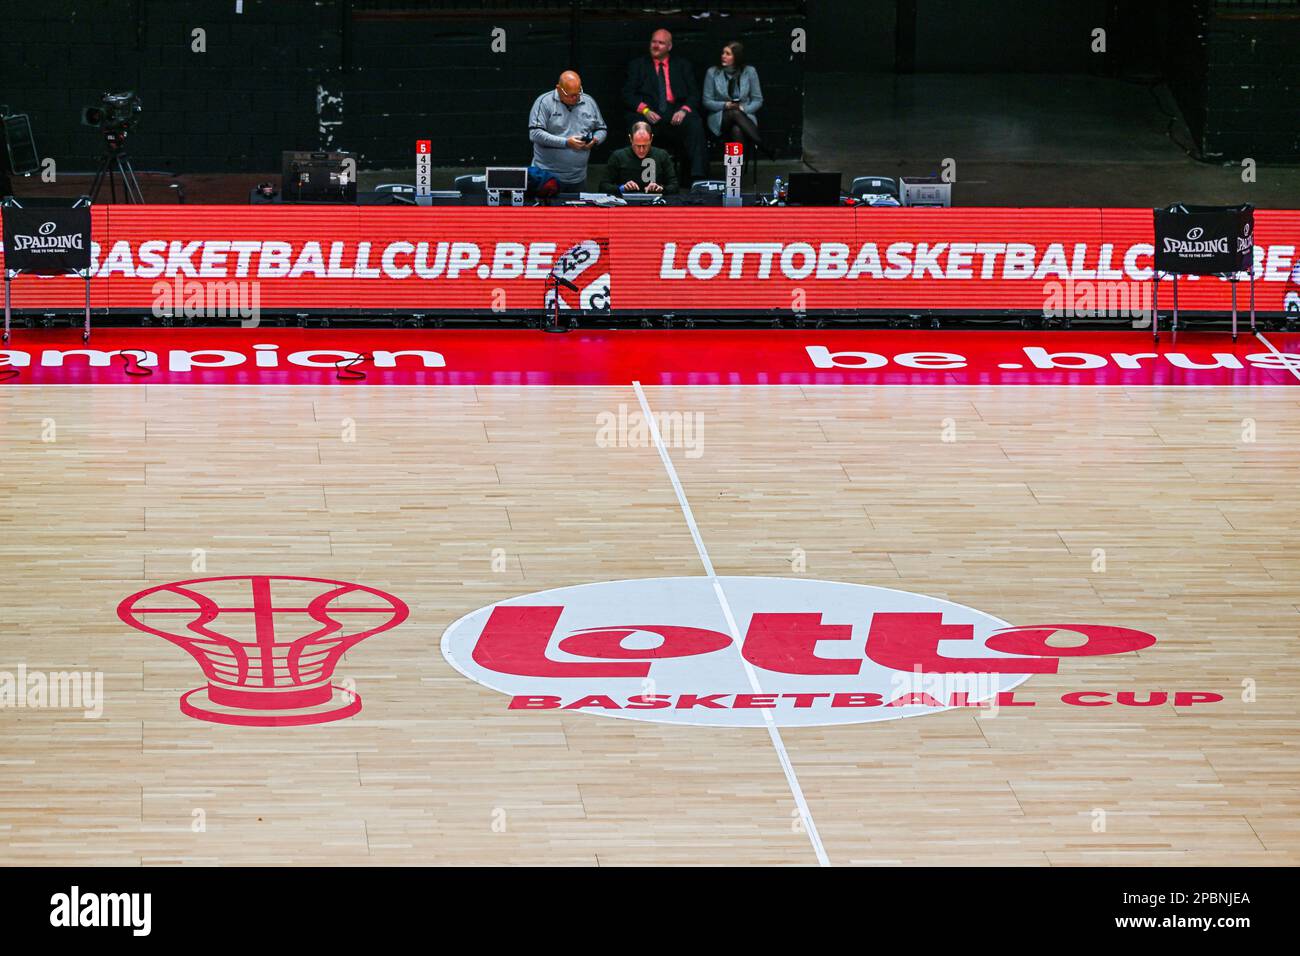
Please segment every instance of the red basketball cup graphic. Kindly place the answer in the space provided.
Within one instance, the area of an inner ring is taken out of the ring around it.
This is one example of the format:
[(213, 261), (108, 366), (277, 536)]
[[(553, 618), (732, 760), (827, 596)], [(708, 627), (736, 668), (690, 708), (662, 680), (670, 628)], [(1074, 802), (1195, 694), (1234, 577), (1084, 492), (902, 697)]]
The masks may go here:
[(163, 638), (187, 650), (198, 662), (208, 683), (181, 696), (180, 711), (196, 719), (243, 726), (298, 726), (340, 720), (361, 710), (359, 694), (332, 683), (333, 672), (342, 655), (361, 640), (399, 625), (409, 616), (409, 608), (393, 595), (363, 585), (327, 579), (292, 576), (249, 575), (202, 578), (159, 585), (129, 596), (118, 605), (118, 618), (132, 627)]

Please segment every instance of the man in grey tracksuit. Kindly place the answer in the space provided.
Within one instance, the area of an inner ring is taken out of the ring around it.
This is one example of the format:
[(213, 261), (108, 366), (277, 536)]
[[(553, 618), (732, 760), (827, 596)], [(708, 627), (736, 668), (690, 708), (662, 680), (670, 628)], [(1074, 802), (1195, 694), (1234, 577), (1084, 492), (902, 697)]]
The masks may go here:
[(590, 149), (606, 139), (607, 128), (595, 99), (583, 92), (581, 80), (576, 72), (567, 71), (560, 76), (556, 88), (538, 97), (533, 104), (529, 120), (529, 135), (534, 148), (533, 164), (539, 171), (552, 175), (558, 180), (561, 192), (573, 192), (585, 190)]

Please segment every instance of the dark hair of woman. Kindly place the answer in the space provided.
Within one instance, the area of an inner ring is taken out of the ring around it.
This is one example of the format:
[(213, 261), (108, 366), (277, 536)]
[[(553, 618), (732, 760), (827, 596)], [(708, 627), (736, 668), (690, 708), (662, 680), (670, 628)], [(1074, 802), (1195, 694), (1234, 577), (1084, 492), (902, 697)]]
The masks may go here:
[(736, 72), (743, 72), (745, 65), (743, 43), (737, 40), (734, 40), (727, 43), (724, 48), (730, 50), (733, 56), (733, 67)]

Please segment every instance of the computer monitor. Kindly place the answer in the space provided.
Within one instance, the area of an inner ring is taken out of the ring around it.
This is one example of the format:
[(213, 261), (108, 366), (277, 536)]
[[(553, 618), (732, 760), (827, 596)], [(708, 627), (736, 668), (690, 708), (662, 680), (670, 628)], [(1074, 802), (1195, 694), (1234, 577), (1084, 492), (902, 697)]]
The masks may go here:
[(817, 206), (839, 206), (841, 195), (841, 173), (799, 172), (790, 174), (787, 192), (787, 204), (792, 205)]
[(511, 190), (526, 191), (528, 187), (528, 171), (526, 167), (487, 167), (485, 171), (486, 175), (486, 181), (485, 186), (487, 190)]
[(485, 172), (485, 187), (489, 205), (522, 205), (528, 185), (528, 169), (524, 167), (486, 167)]

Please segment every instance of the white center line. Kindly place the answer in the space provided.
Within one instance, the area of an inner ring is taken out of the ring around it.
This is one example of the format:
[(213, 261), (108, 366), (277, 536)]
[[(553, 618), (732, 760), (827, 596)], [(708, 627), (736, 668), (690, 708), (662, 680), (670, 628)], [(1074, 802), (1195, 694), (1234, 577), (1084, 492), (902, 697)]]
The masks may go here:
[[(755, 695), (762, 692), (756, 672), (740, 651), (742, 640), (733, 612), (703, 542), (699, 529), (675, 468), (664, 444), (655, 418), (639, 381), (633, 381), (633, 386), (654, 442), (672, 484), (701, 561), (718, 600), (735, 648), (743, 666), (749, 683)], [(765, 724), (795, 802), (803, 826), (821, 867), (831, 865), (780, 733), (769, 709), (760, 709)]]
[(1285, 357), (1284, 353), (1280, 352), (1261, 332), (1256, 332), (1256, 337), (1268, 347), (1273, 354), (1281, 358), (1283, 366), (1289, 370), (1294, 376), (1300, 379), (1300, 370)]

